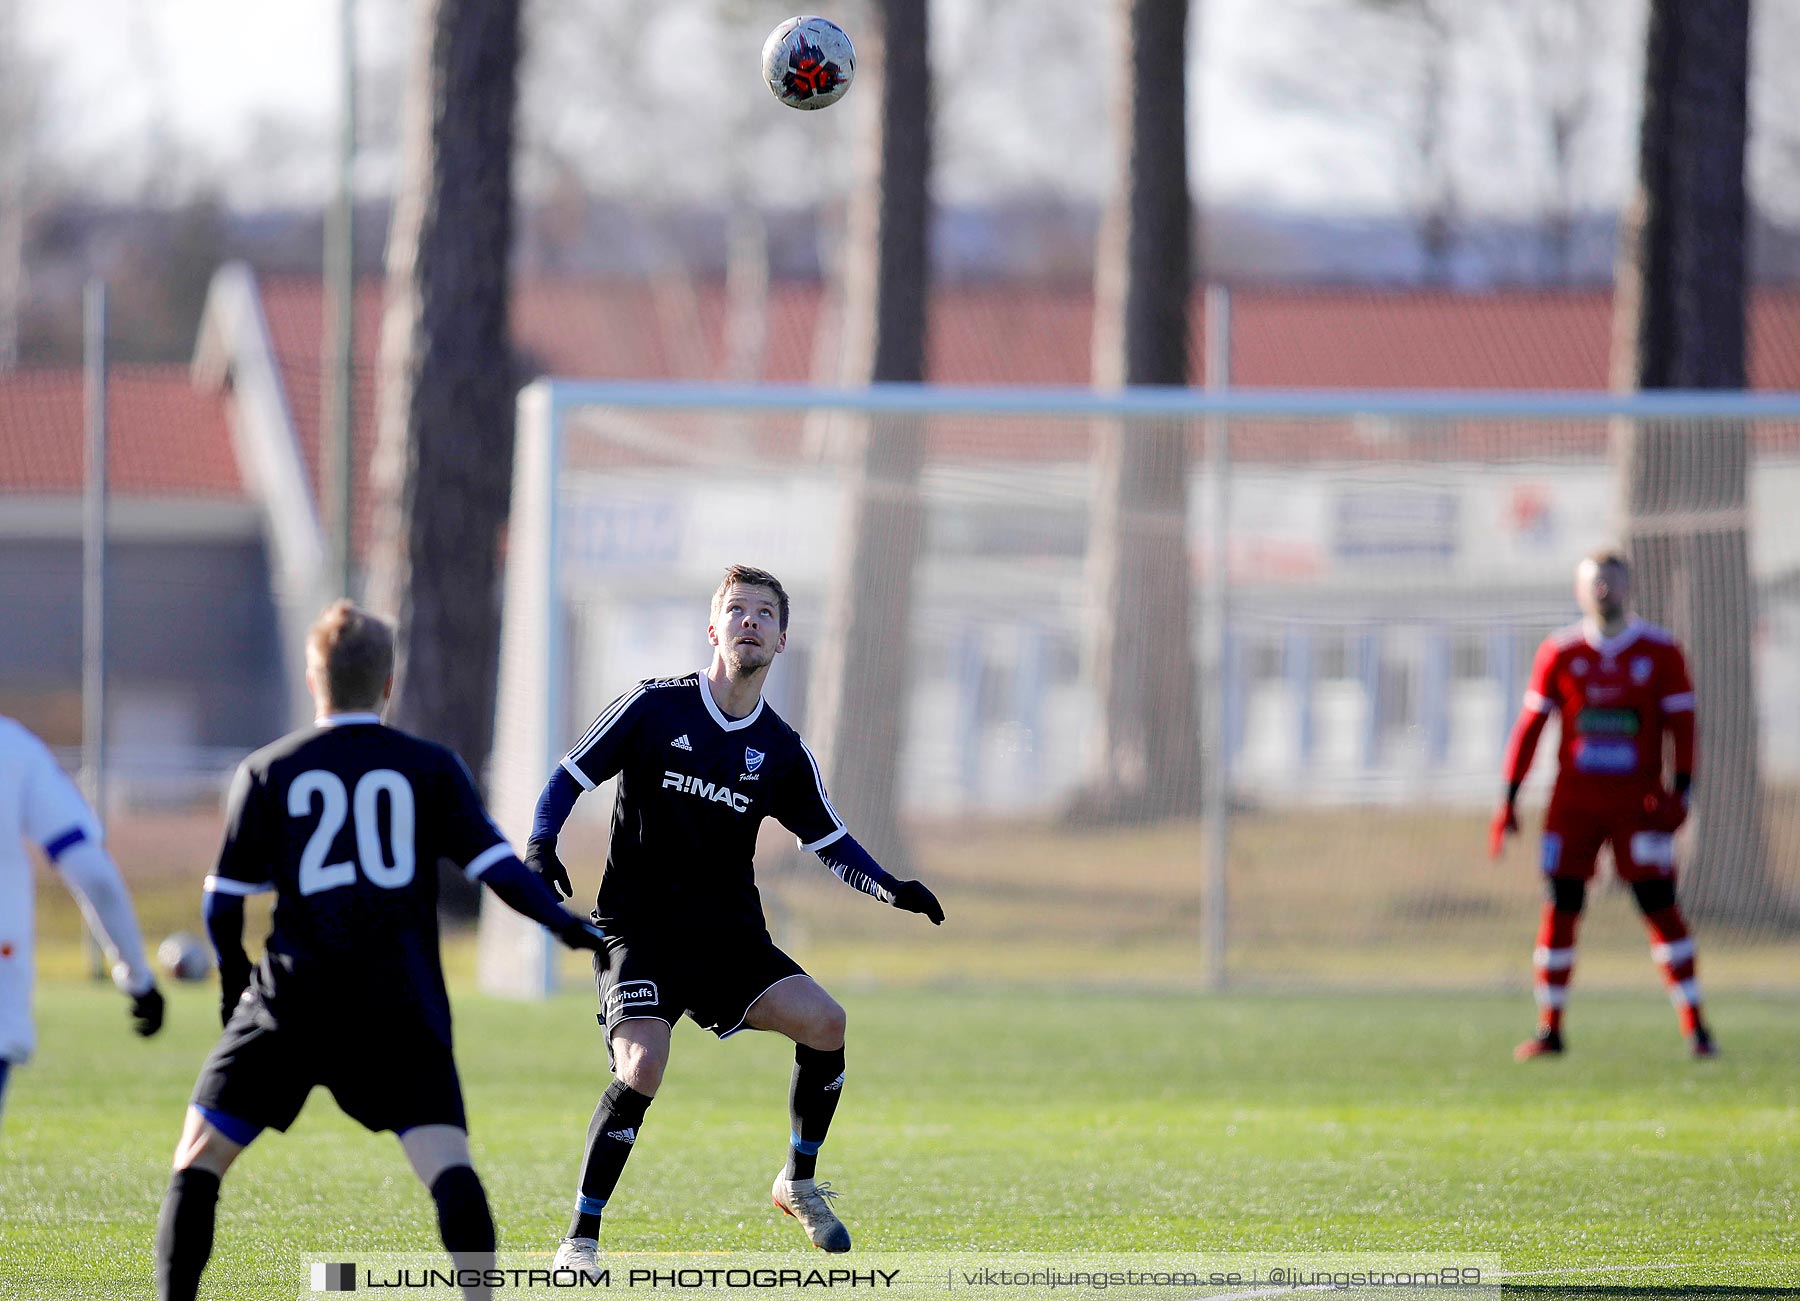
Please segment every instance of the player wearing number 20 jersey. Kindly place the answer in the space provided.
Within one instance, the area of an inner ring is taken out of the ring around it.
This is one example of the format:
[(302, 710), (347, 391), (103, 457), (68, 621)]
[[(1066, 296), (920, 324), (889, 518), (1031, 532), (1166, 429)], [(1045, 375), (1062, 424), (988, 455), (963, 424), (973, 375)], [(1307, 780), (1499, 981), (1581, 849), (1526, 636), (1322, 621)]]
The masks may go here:
[(383, 725), (374, 713), (329, 716), (259, 751), (241, 765), (229, 798), (225, 839), (216, 870), (206, 881), (208, 893), (244, 895), (273, 890), (277, 897), (265, 953), (254, 973), (225, 971), (227, 995), (250, 984), (261, 1021), (303, 1028), (324, 1021), (335, 1030), (379, 1034), (418, 1029), (449, 1045), (450, 1013), (438, 954), (437, 873), (443, 859), (475, 878), (513, 853), (484, 811), (466, 769), (452, 751)]
[[(266, 1128), (288, 1129), (316, 1085), (326, 1086), (346, 1113), (370, 1130), (393, 1130), (436, 1205), (441, 1238), (466, 1278), (492, 1263), (496, 1235), (484, 1191), (470, 1161), (463, 1100), (451, 1049), (450, 1009), (439, 960), (436, 908), (438, 864), (448, 861), (572, 947), (597, 950), (605, 940), (597, 928), (561, 908), (548, 888), (527, 870), (485, 814), (466, 768), (449, 750), (382, 725), (380, 714), (393, 688), (393, 638), (388, 625), (345, 601), (326, 609), (307, 641), (307, 683), (319, 710), (316, 724), (255, 753), (240, 767), (230, 793), (223, 849), (206, 885), (205, 919), (219, 956), (224, 1032), (204, 1064), (194, 1090), (156, 1233), (158, 1301), (190, 1301), (210, 1256), (220, 1180), (241, 1151)], [(243, 897), (268, 891), (276, 892), (271, 932), (254, 974), (242, 947)], [(464, 1298), (486, 1298), (487, 1283), (463, 1283)]]

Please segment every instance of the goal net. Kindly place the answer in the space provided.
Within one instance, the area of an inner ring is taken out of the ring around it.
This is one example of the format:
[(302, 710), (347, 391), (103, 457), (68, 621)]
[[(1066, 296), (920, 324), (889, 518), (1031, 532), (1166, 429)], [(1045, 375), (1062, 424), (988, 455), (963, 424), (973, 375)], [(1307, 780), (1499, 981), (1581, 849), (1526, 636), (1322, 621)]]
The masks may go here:
[[(769, 823), (757, 874), (776, 941), (838, 982), (968, 979), (1175, 987), (1528, 988), (1541, 882), (1536, 832), (1555, 757), (1554, 722), (1525, 789), (1526, 832), (1493, 864), (1484, 844), (1505, 742), (1539, 640), (1576, 619), (1571, 572), (1588, 549), (1624, 542), (1640, 560), (1637, 608), (1681, 634), (1695, 663), (1703, 747), (1697, 810), (1681, 845), (1705, 982), (1715, 987), (1800, 987), (1800, 519), (1800, 400), (1266, 393), (1100, 395), (1077, 390), (886, 388), (857, 392), (538, 382), (523, 394), (508, 550), (499, 713), (489, 789), (504, 830), (522, 845), (544, 780), (605, 704), (642, 678), (688, 672), (707, 662), (708, 599), (728, 563), (752, 563), (779, 575), (794, 599), (789, 644), (769, 679), (768, 702), (819, 750), (833, 796), (852, 824), (939, 892), (951, 920), (939, 931), (846, 889)], [(1641, 921), (1603, 864), (1581, 938), (1579, 985), (1657, 990)], [(527, 994), (548, 988), (563, 961), (502, 909), (483, 917), (480, 964), (487, 988)], [(605, 857), (610, 789), (584, 797), (562, 839), (578, 902), (591, 903)]]

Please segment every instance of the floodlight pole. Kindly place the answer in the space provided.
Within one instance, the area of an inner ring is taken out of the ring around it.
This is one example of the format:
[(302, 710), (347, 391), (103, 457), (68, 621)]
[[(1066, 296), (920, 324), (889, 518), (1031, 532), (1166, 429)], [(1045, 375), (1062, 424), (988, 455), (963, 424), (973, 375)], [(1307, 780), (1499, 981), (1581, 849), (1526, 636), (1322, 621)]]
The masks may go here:
[(321, 428), (325, 433), (325, 461), (332, 467), (327, 477), (333, 497), (332, 574), (339, 596), (353, 597), (354, 445), (354, 304), (355, 282), (353, 181), (356, 147), (355, 0), (339, 0), (340, 95), (336, 190), (325, 222), (326, 305), (324, 327), (326, 334), (324, 400)]
[[(106, 814), (106, 624), (108, 476), (107, 471), (107, 293), (104, 281), (96, 277), (87, 282), (84, 298), (84, 343), (85, 465), (83, 531), (82, 785), (89, 803), (104, 825)], [(90, 963), (97, 979), (106, 976), (104, 952), (91, 932), (88, 938)]]
[[(1227, 939), (1229, 836), (1229, 732), (1226, 722), (1229, 642), (1230, 440), (1229, 417), (1213, 412), (1205, 420), (1210, 562), (1205, 590), (1204, 629), (1205, 692), (1202, 711), (1202, 752), (1206, 757), (1202, 777), (1204, 872), (1201, 939), (1206, 986), (1221, 991), (1228, 984)], [(1231, 313), (1229, 289), (1216, 283), (1205, 290), (1205, 388), (1209, 395), (1222, 395), (1230, 387)]]

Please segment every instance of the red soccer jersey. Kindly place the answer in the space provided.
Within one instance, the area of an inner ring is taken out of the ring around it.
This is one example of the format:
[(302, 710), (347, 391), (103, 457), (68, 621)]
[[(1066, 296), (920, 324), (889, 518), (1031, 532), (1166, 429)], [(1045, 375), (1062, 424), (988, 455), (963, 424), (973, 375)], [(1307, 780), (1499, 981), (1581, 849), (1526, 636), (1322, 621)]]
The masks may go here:
[[(1684, 657), (1669, 631), (1635, 618), (1616, 637), (1604, 638), (1591, 626), (1581, 622), (1547, 637), (1537, 652), (1525, 701), (1526, 711), (1559, 714), (1561, 734), (1554, 799), (1606, 805), (1618, 799), (1636, 800), (1647, 786), (1661, 787), (1665, 738), (1674, 715), (1693, 715), (1694, 692)], [(1680, 749), (1691, 744), (1691, 727), (1675, 729)]]

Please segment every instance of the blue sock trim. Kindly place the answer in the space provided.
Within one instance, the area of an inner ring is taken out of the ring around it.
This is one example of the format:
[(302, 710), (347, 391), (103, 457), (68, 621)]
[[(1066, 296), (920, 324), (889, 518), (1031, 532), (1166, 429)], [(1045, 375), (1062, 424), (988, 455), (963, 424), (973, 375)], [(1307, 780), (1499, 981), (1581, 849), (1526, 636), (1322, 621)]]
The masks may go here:
[(790, 1144), (793, 1149), (803, 1155), (816, 1156), (822, 1146), (822, 1141), (808, 1141), (801, 1139), (798, 1134), (791, 1134)]
[(576, 1210), (581, 1214), (600, 1215), (607, 1203), (607, 1199), (591, 1197), (586, 1195), (578, 1195), (576, 1202)]
[(262, 1127), (223, 1112), (203, 1106), (194, 1107), (203, 1118), (224, 1136), (240, 1146), (248, 1146), (262, 1131)]

